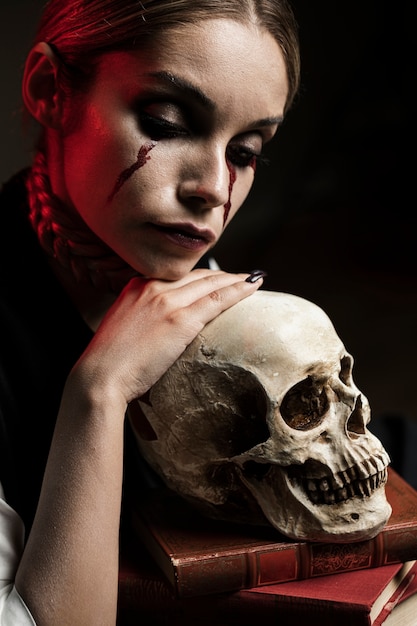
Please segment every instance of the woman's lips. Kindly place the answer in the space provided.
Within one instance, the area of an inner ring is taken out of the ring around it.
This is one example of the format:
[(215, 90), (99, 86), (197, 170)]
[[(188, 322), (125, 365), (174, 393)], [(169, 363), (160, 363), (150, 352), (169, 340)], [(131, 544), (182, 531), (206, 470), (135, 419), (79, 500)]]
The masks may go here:
[(153, 227), (177, 245), (190, 250), (200, 250), (215, 242), (215, 234), (209, 229), (200, 229), (188, 224), (179, 224), (167, 225), (153, 224)]

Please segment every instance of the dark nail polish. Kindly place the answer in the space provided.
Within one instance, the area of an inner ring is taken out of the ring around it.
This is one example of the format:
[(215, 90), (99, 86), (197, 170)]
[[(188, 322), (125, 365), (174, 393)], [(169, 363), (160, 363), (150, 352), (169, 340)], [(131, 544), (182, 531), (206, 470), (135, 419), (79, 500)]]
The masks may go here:
[(267, 276), (266, 272), (262, 270), (255, 270), (251, 272), (251, 274), (246, 278), (246, 282), (253, 283), (257, 282), (258, 280)]

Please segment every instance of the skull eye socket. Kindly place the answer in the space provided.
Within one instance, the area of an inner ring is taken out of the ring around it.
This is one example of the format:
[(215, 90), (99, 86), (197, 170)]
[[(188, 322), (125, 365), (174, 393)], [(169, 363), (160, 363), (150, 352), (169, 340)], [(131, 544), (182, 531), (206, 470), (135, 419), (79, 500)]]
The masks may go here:
[(321, 387), (309, 377), (308, 378), (296, 384), (288, 391), (283, 400), (280, 408), (282, 417), (288, 426), (294, 429), (306, 431), (314, 428), (321, 423), (328, 409), (329, 405), (327, 397), (323, 387)]

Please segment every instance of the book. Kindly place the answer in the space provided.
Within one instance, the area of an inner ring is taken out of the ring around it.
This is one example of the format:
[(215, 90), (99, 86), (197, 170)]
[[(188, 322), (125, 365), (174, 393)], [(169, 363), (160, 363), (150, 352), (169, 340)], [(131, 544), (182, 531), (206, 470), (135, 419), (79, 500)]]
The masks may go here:
[(414, 561), (337, 574), (225, 593), (188, 597), (178, 597), (160, 569), (143, 547), (139, 546), (129, 550), (122, 560), (119, 577), (119, 609), (118, 626), (137, 626), (140, 622), (150, 626), (234, 626), (253, 626), (261, 621), (264, 626), (291, 626), (307, 623), (312, 626), (417, 626), (417, 562)]
[[(358, 570), (327, 577), (321, 577), (289, 583), (284, 583), (242, 591), (239, 595), (239, 601), (246, 604), (245, 611), (247, 615), (252, 611), (252, 618), (259, 614), (259, 606), (266, 615), (271, 616), (275, 613), (279, 623), (302, 623), (308, 615), (309, 626), (314, 623), (320, 626), (387, 626), (387, 620), (393, 622), (393, 618), (402, 619), (399, 626), (417, 626), (417, 613), (406, 619), (404, 615), (395, 614), (394, 609), (401, 597), (414, 580), (417, 572), (417, 564), (415, 560), (400, 564), (380, 567), (367, 570)], [(249, 597), (256, 595), (256, 600), (248, 604)], [(417, 594), (414, 598), (414, 609), (417, 601)]]
[(375, 620), (373, 626), (417, 626), (417, 565), (416, 562), (387, 602), (378, 616)]
[(320, 543), (290, 540), (282, 536), (272, 526), (258, 527), (222, 522), (203, 517), (189, 504), (170, 490), (155, 488), (141, 494), (140, 501), (132, 513), (133, 532), (139, 537), (159, 566), (179, 597), (199, 596), (304, 579), (356, 570), (373, 568), (417, 559), (417, 492), (400, 475), (390, 468), (386, 488), (387, 497), (392, 507), (392, 515), (382, 530), (375, 538), (351, 543)]

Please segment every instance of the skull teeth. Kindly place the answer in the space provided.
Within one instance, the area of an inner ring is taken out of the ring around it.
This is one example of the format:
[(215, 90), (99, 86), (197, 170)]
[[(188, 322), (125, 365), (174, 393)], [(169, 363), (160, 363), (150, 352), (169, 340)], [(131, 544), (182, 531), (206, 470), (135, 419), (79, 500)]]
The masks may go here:
[(374, 491), (386, 483), (387, 479), (387, 470), (386, 468), (366, 478), (357, 478), (357, 473), (353, 467), (343, 472), (339, 472), (335, 477), (315, 479), (313, 478), (298, 480), (311, 501), (315, 504), (333, 504), (342, 502), (354, 497), (368, 497), (372, 495)]

